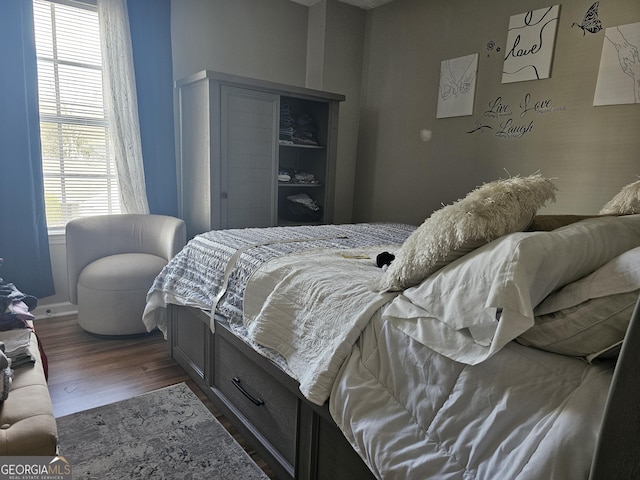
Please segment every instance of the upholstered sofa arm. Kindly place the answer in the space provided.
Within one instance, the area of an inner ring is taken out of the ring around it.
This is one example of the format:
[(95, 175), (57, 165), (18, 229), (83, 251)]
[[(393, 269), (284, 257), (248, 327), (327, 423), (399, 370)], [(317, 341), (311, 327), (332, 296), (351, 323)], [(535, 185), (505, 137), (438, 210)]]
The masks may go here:
[(69, 298), (72, 303), (77, 304), (77, 284), (80, 273), (88, 264), (102, 257), (125, 253), (147, 253), (169, 260), (186, 244), (186, 228), (183, 220), (171, 216), (136, 214), (122, 214), (120, 215), (104, 215), (80, 218), (68, 222), (66, 229), (66, 240)]
[(21, 366), (14, 369), (14, 376), (8, 397), (4, 402), (0, 403), (0, 456), (8, 455), (33, 456), (52, 456), (56, 455), (57, 439), (57, 428), (42, 361), (39, 351), (36, 334), (31, 334), (30, 352), (36, 359), (35, 363)]

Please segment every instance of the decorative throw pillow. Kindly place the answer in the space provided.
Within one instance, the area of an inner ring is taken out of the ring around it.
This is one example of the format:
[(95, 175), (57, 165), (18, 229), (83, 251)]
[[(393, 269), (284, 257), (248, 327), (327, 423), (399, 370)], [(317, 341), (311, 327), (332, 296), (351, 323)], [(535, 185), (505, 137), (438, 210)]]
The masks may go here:
[(599, 213), (602, 214), (625, 215), (634, 214), (640, 214), (640, 180), (623, 187), (620, 192), (613, 197), (602, 209)]
[(482, 185), (471, 192), (463, 199), (437, 210), (419, 227), (410, 236), (395, 254), (396, 258), (382, 276), (378, 286), (379, 290), (402, 290), (417, 284), (437, 270), (475, 249), (506, 234), (524, 230), (531, 221), (537, 210), (551, 200), (555, 200), (556, 187), (549, 179), (536, 174), (526, 177), (514, 177), (504, 180), (498, 180)]

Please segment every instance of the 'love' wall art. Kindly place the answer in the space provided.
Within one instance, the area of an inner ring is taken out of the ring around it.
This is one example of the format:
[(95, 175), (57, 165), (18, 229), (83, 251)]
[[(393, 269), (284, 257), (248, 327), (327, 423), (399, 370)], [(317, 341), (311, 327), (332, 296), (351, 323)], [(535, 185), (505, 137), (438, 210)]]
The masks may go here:
[(550, 74), (560, 7), (559, 5), (553, 6), (516, 15), (510, 17), (509, 27), (503, 68), (502, 83), (506, 83), (549, 78)]

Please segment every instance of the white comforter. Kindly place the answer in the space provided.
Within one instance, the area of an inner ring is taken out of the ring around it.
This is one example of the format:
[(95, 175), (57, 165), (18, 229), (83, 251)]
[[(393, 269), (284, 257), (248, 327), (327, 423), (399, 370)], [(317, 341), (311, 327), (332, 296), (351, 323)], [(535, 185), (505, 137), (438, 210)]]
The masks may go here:
[(290, 373), (300, 384), (300, 390), (309, 401), (321, 406), (328, 398), (337, 372), (363, 329), (375, 311), (395, 296), (394, 292), (380, 293), (372, 290), (369, 285), (381, 272), (375, 264), (376, 254), (388, 247), (378, 246), (373, 248), (341, 251), (323, 249), (303, 252), (273, 259), (255, 272), (246, 285), (244, 301), (244, 318), (249, 338), (255, 343), (274, 349), (285, 358)]
[(407, 335), (377, 314), (366, 328), (337, 377), (330, 399), (330, 411), (338, 425), (378, 478), (391, 479), (507, 479), (566, 480), (587, 478), (612, 374), (610, 362), (594, 366), (579, 360), (536, 350), (511, 343), (481, 364), (472, 366), (453, 361), (431, 350)]
[(255, 272), (245, 289), (244, 310), (249, 338), (284, 355), (292, 375), (300, 382), (300, 389), (310, 401), (320, 405), (329, 397), (331, 414), (343, 433), (379, 479), (501, 479), (562, 480), (587, 478), (612, 375), (612, 363), (589, 364), (580, 360), (541, 351), (511, 343), (479, 365), (470, 366), (445, 357), (403, 332), (385, 312), (394, 293), (379, 294), (368, 287), (379, 271), (371, 259), (380, 248), (352, 251), (313, 250), (271, 260)]

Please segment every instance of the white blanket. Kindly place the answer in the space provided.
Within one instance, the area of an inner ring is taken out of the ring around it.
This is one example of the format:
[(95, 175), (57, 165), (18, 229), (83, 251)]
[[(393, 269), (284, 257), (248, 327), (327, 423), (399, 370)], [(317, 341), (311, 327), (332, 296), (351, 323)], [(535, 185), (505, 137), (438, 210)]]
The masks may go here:
[(375, 256), (386, 247), (378, 246), (374, 248), (344, 251), (328, 250), (315, 250), (273, 259), (257, 270), (247, 284), (244, 299), (244, 316), (250, 340), (275, 350), (286, 359), (290, 372), (300, 384), (300, 390), (310, 402), (321, 405), (327, 400), (337, 373), (344, 360), (350, 352), (354, 343), (376, 310), (395, 296), (394, 292), (382, 293), (372, 291), (369, 287), (373, 279), (380, 275), (380, 270), (375, 264)]
[(404, 333), (382, 315), (375, 314), (337, 376), (329, 402), (332, 416), (345, 435), (379, 479), (542, 480), (587, 480), (613, 371), (613, 362), (590, 365), (583, 361), (522, 346), (512, 342), (484, 362), (474, 366), (459, 363), (437, 353)]

